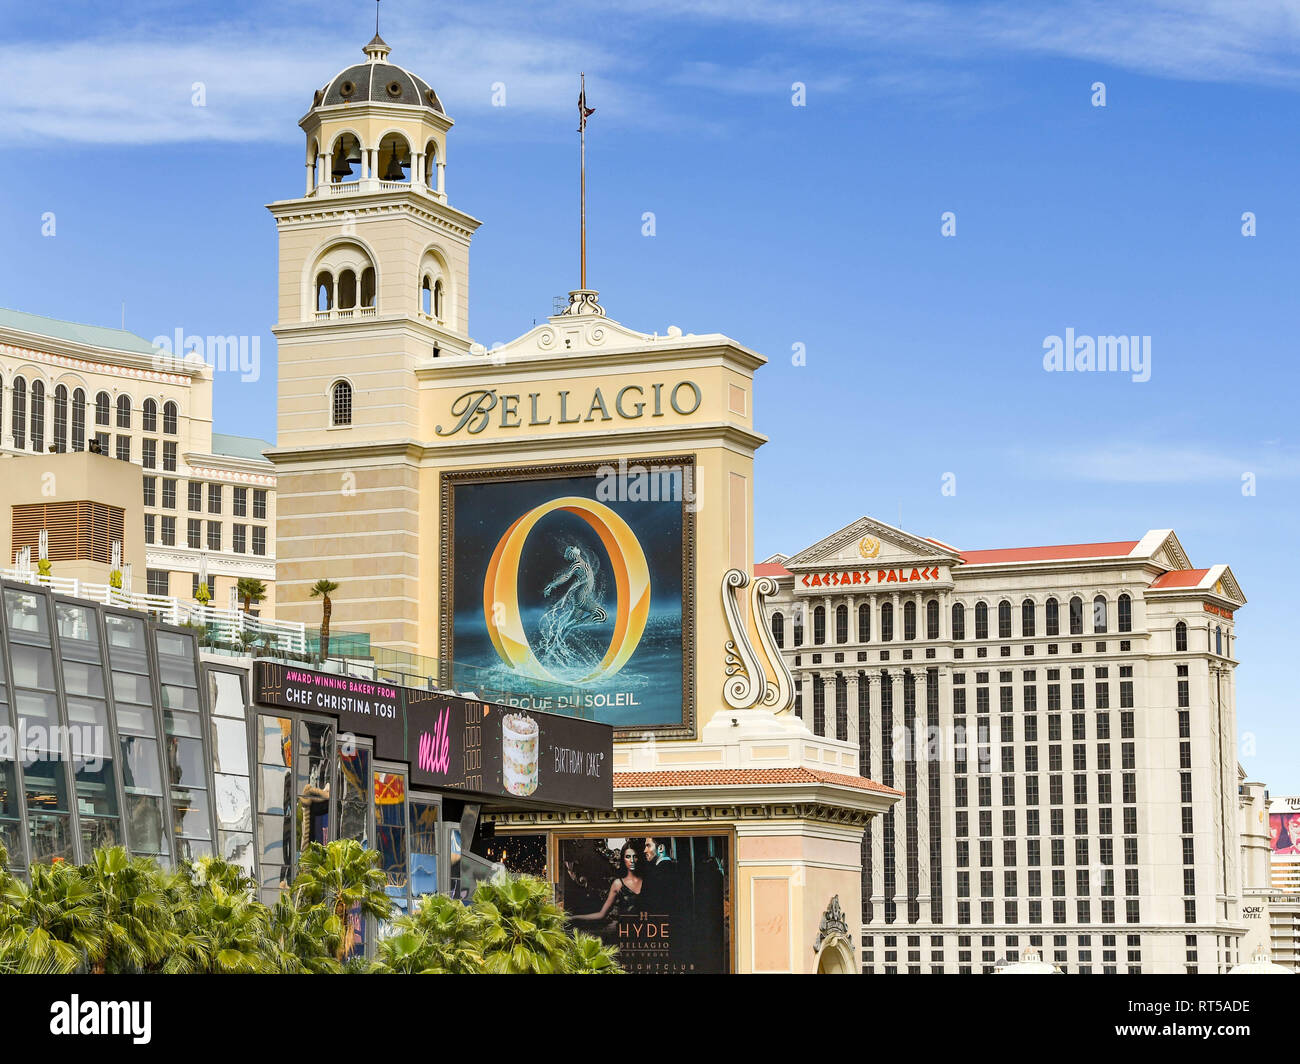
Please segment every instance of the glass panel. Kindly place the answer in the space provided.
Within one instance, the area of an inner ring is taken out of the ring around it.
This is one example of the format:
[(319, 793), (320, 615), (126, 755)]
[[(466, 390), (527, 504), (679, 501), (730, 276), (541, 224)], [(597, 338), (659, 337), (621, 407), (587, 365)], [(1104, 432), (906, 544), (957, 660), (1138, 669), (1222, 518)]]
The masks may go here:
[[(193, 661), (185, 663), (177, 663), (163, 658), (160, 662), (160, 679), (163, 684), (191, 690), (190, 699), (194, 698), (193, 690), (197, 683), (195, 668)], [(182, 702), (173, 700), (171, 703), (164, 702), (164, 705), (170, 704), (184, 708), (190, 708)], [(177, 691), (171, 696), (176, 700), (184, 697)], [(169, 688), (165, 686), (164, 691), (165, 697)], [(194, 708), (198, 708), (196, 702)]]
[(292, 825), (290, 820), (283, 816), (259, 816), (257, 824), (262, 875), (261, 881), (264, 886), (283, 889), (288, 886), (286, 860), (290, 852), (291, 832)]
[(167, 742), (169, 782), (174, 785), (207, 789), (207, 782), (202, 743), (197, 740), (178, 738), (169, 738)]
[(375, 772), (373, 777), (377, 847), (381, 855), (381, 865), (387, 877), (386, 892), (405, 909), (408, 871), (405, 818), (406, 810), (405, 775), (395, 773)]
[(252, 818), (251, 795), (248, 777), (217, 774), (215, 778), (215, 801), (218, 829), (224, 831), (235, 831), (252, 832)]
[(330, 841), (329, 809), (330, 805), (330, 781), (333, 770), (334, 752), (334, 730), (332, 724), (304, 721), (300, 725), (297, 774), (299, 835), (298, 841), (299, 851), (311, 842), (326, 843)]
[(56, 696), (51, 693), (27, 692), (19, 690), (15, 694), (15, 708), (20, 731), (19, 737), (24, 748), (31, 747), (43, 750), (50, 750), (55, 744), (51, 741), (58, 723), (57, 704)]
[(154, 713), (151, 706), (124, 704), (119, 701), (116, 706), (116, 720), (119, 733), (136, 734), (151, 737), (155, 736), (156, 732)]
[(152, 688), (149, 676), (113, 671), (112, 676), (112, 687), (115, 701), (139, 704), (152, 704), (153, 700)]
[(28, 809), (30, 813), (51, 812), (66, 812), (71, 809), (64, 762), (54, 757), (41, 757), (24, 761), (23, 773), (24, 787)]
[(156, 740), (121, 736), (119, 740), (122, 751), (122, 765), (124, 788), (127, 793), (143, 793), (157, 795), (162, 794), (162, 783)]
[(370, 749), (357, 746), (350, 755), (339, 751), (339, 837), (354, 839), (368, 845), (368, 816), (370, 800)]
[(143, 652), (145, 648), (145, 630), (143, 622), (139, 619), (109, 614), (105, 616), (105, 625), (114, 665), (123, 649), (130, 649)]
[(117, 819), (90, 818), (83, 815), (80, 822), (83, 844), (83, 854), (88, 861), (94, 850), (122, 844), (120, 825)]
[(31, 646), (14, 642), (11, 646), (12, 668), (12, 679), (14, 686), (51, 691), (55, 690), (54, 677), (54, 665), (52, 651), (47, 648)]
[(235, 674), (213, 671), (208, 673), (211, 710), (214, 715), (243, 719), (247, 715), (241, 678)]
[(288, 766), (292, 764), (292, 756), (291, 745), (292, 723), (291, 719), (268, 716), (259, 716), (258, 762), (267, 765)]
[(26, 866), (27, 861), (22, 835), (21, 822), (14, 820), (8, 820), (0, 819), (0, 845), (4, 846), (9, 855), (9, 865), (11, 869), (15, 869)]
[(164, 826), (164, 811), (162, 797), (128, 793), (125, 797), (126, 819), (132, 852), (139, 854), (156, 855), (169, 855)]
[(13, 761), (5, 760), (0, 760), (0, 819), (17, 819), (21, 816), (17, 783), (16, 765)]
[(194, 643), (192, 637), (180, 634), (158, 630), (156, 634), (156, 645), (159, 654), (183, 659), (192, 663)]
[(183, 789), (173, 789), (171, 794), (174, 820), (175, 835), (204, 839), (210, 838), (210, 831), (208, 797), (206, 791)]
[(98, 628), (94, 610), (88, 607), (56, 601), (55, 606), (57, 628), (61, 641), (61, 651), (65, 657), (75, 656), (82, 660), (99, 661)]
[(251, 833), (221, 832), (219, 838), (220, 854), (226, 860), (244, 869), (250, 876), (254, 874), (254, 852), (253, 837)]
[(116, 783), (111, 760), (102, 759), (98, 762), (86, 761), (74, 766), (74, 782), (78, 803), (78, 813), (83, 816), (99, 816), (116, 817), (118, 813)]
[(74, 859), (70, 816), (65, 814), (30, 814), (29, 819), (29, 827), (33, 863), (49, 863), (57, 860), (70, 861)]
[(233, 773), (247, 777), (249, 771), (249, 764), (245, 724), (240, 720), (213, 717), (211, 723), (214, 770), (220, 773)]
[(292, 805), (291, 794), (291, 775), (289, 769), (272, 766), (259, 766), (258, 804), (260, 813), (283, 816)]
[(41, 641), (48, 643), (49, 633), (49, 622), (45, 604), (45, 597), (40, 594), (12, 589), (6, 589), (4, 593), (6, 617), (11, 636), (22, 637), (39, 636)]
[(100, 666), (69, 659), (65, 657), (63, 661), (63, 675), (65, 691), (69, 696), (86, 696), (100, 698), (104, 696), (103, 672)]
[(177, 839), (178, 859), (194, 861), (202, 857), (212, 855), (212, 845), (210, 841), (204, 840), (185, 839)]
[(102, 700), (70, 699), (67, 703), (68, 720), (71, 726), (89, 727), (101, 729), (106, 743), (108, 733), (107, 706)]
[(424, 802), (412, 800), (409, 804), (410, 826), (410, 852), (409, 863), (411, 892), (413, 897), (437, 892), (437, 836), (439, 828), (439, 804), (432, 802)]
[(202, 735), (200, 719), (198, 713), (186, 713), (170, 711), (164, 711), (164, 728), (166, 734), (171, 735), (198, 738)]

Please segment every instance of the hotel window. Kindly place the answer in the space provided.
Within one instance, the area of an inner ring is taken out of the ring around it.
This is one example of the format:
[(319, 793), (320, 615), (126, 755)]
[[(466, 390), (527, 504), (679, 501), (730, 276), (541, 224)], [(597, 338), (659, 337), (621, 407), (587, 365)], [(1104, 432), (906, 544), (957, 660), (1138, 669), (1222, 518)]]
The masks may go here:
[(127, 462), (131, 461), (130, 454), (131, 437), (118, 434), (115, 441), (116, 451), (116, 459)]
[(131, 426), (131, 401), (129, 396), (124, 394), (118, 397), (116, 404), (116, 427), (129, 429)]
[(176, 509), (176, 493), (177, 481), (173, 478), (163, 478), (162, 483), (162, 507), (166, 509)]
[(813, 617), (813, 641), (815, 645), (821, 645), (825, 643), (826, 639), (826, 615), (824, 606), (819, 605), (814, 608)]
[(200, 549), (202, 545), (202, 521), (191, 519), (187, 523), (187, 546), (192, 549)]
[(107, 392), (102, 391), (96, 394), (95, 403), (95, 425), (106, 427), (110, 424), (110, 412), (111, 406), (110, 397)]
[(222, 485), (214, 483), (209, 483), (207, 487), (208, 505), (208, 513), (213, 514), (220, 514), (222, 510)]
[(1094, 598), (1093, 609), (1093, 614), (1094, 634), (1105, 634), (1107, 631), (1107, 602), (1104, 596), (1099, 595)]
[(929, 640), (936, 640), (940, 638), (940, 608), (937, 600), (930, 600), (926, 607), (926, 624), (927, 632), (925, 637)]
[(15, 376), (12, 385), (12, 434), (14, 438), (14, 446), (20, 449), (25, 448), (26, 416), (26, 380), (20, 376)]
[(38, 452), (44, 451), (45, 446), (44, 437), (45, 415), (45, 387), (43, 381), (37, 380), (32, 383), (31, 392), (30, 426), (32, 450)]
[(255, 489), (253, 492), (253, 518), (263, 520), (267, 519), (267, 491), (263, 489)]
[(998, 639), (1008, 639), (1012, 637), (1012, 609), (1010, 601), (1004, 600), (998, 604)]
[(1223, 656), (1222, 627), (1216, 627), (1215, 632), (1215, 651), (1216, 655)]
[[(144, 439), (142, 442), (142, 464), (145, 469), (157, 469), (156, 441), (152, 439)], [(119, 436), (119, 442), (124, 438)]]
[(53, 404), (54, 446), (56, 453), (65, 453), (67, 449), (68, 406), (67, 391), (65, 385), (59, 385), (55, 388)]
[(147, 512), (144, 516), (144, 532), (146, 544), (153, 544), (156, 542), (155, 535), (155, 515)]
[(1185, 622), (1179, 621), (1175, 628), (1175, 648), (1176, 652), (1186, 652), (1188, 647), (1187, 638), (1187, 626)]
[(176, 535), (176, 518), (173, 516), (163, 516), (161, 524), (162, 530), (162, 544), (168, 546), (174, 546)]
[(146, 571), (147, 583), (147, 594), (154, 596), (167, 596), (169, 592), (169, 571), (150, 569)]
[(916, 602), (908, 600), (903, 607), (903, 627), (905, 640), (914, 640), (916, 637)]
[(952, 607), (952, 637), (954, 641), (965, 640), (965, 612), (963, 604), (959, 603), (955, 603)]
[(164, 404), (163, 411), (163, 433), (170, 435), (176, 435), (178, 431), (178, 409), (176, 403), (170, 401)]
[(95, 432), (93, 442), (93, 447), (97, 453), (107, 455), (109, 446), (109, 434), (105, 432)]
[[(246, 538), (247, 526), (243, 524), (234, 524), (232, 527), (232, 550), (237, 553), (246, 553)], [(780, 615), (776, 615), (773, 619), (774, 626), (780, 619)]]
[(334, 383), (331, 390), (331, 413), (333, 426), (349, 426), (352, 422), (352, 387), (348, 381), (340, 380)]
[[(770, 624), (774, 643), (779, 648), (784, 649), (784, 616), (779, 613), (774, 613), (771, 618)], [(244, 531), (246, 526), (235, 525), (235, 551), (243, 552)], [(235, 512), (237, 516), (243, 516), (242, 509), (239, 499), (241, 489), (236, 489)]]
[(881, 633), (880, 637), (882, 641), (892, 641), (893, 637), (893, 607), (892, 603), (886, 602), (880, 607), (880, 627)]
[(982, 602), (978, 602), (975, 606), (975, 639), (988, 639), (988, 607), (986, 603)]
[(1070, 599), (1069, 606), (1069, 622), (1071, 635), (1078, 635), (1083, 633), (1083, 607), (1082, 598), (1075, 596)]
[(843, 741), (848, 741), (848, 692), (847, 679), (841, 675), (837, 675), (835, 684), (836, 740)]
[(266, 529), (263, 527), (254, 527), (252, 533), (252, 538), (253, 554), (261, 556), (266, 555)]
[(216, 551), (221, 550), (221, 523), (210, 521), (207, 524), (207, 546), (209, 550)]
[(248, 489), (243, 487), (234, 487), (232, 490), (232, 512), (235, 517), (247, 517), (247, 501)]
[(177, 468), (177, 443), (174, 441), (164, 441), (163, 446), (163, 467), (164, 471), (175, 472)]
[(1050, 598), (1046, 601), (1045, 608), (1045, 629), (1046, 635), (1051, 636), (1059, 635), (1059, 606), (1058, 601), (1054, 598)]
[(143, 505), (153, 508), (156, 504), (156, 478), (152, 477), (143, 477)]
[(1035, 613), (1035, 605), (1031, 599), (1025, 599), (1022, 603), (1022, 637), (1032, 637), (1036, 634)]
[(85, 393), (80, 387), (73, 391), (72, 402), (72, 450), (77, 452), (85, 450), (86, 410), (86, 400)]
[(795, 604), (792, 620), (793, 640), (793, 646), (797, 648), (803, 645), (804, 623), (804, 606), (801, 604)]
[(1130, 633), (1132, 629), (1132, 605), (1130, 596), (1122, 593), (1117, 600), (1118, 620), (1118, 632), (1123, 633)]
[(1180, 664), (1177, 668), (1177, 703), (1179, 708), (1190, 708), (1190, 682), (1188, 676), (1188, 666)]
[(157, 432), (157, 404), (155, 400), (151, 398), (146, 399), (142, 407), (142, 430), (146, 432)]
[(202, 483), (195, 481), (188, 482), (188, 490), (187, 505), (190, 512), (202, 512)]
[(848, 642), (848, 606), (842, 604), (836, 607), (835, 620), (835, 642), (841, 644)]

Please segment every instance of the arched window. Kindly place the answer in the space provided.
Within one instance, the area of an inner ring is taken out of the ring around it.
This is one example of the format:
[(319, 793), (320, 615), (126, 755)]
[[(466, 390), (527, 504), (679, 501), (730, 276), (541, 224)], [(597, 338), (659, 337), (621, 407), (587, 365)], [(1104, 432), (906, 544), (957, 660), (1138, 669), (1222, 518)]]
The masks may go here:
[(841, 604), (836, 607), (835, 622), (835, 634), (837, 643), (848, 643), (848, 624), (849, 614), (847, 605)]
[(825, 702), (825, 690), (823, 677), (819, 675), (813, 675), (813, 731), (815, 735), (822, 736), (826, 735)]
[(30, 421), (31, 443), (32, 450), (39, 452), (45, 449), (45, 387), (42, 380), (34, 380), (31, 386), (31, 402)]
[(1022, 603), (1022, 637), (1033, 637), (1036, 633), (1036, 627), (1035, 604), (1031, 599), (1025, 599)]
[(352, 386), (345, 380), (339, 380), (334, 383), (331, 390), (331, 405), (332, 425), (337, 426), (352, 425)]
[(804, 637), (804, 611), (805, 607), (801, 603), (795, 605), (792, 618), (793, 640), (794, 647), (799, 647), (803, 645)]
[(359, 171), (354, 174), (353, 167), (361, 165), (362, 159), (361, 145), (356, 136), (350, 133), (343, 133), (334, 143), (331, 154), (330, 180), (334, 183), (344, 183), (361, 179)]
[(926, 605), (926, 639), (931, 640), (937, 640), (940, 636), (940, 609), (938, 600), (931, 599)]
[(131, 426), (131, 400), (129, 395), (124, 394), (119, 396), (116, 402), (116, 427), (129, 429)]
[(178, 433), (178, 406), (174, 401), (169, 401), (164, 404), (163, 411), (163, 430), (164, 434), (175, 435)]
[(917, 632), (917, 610), (915, 601), (909, 599), (903, 605), (903, 632), (905, 640), (915, 640)]
[(1107, 601), (1104, 596), (1099, 595), (1094, 598), (1093, 609), (1093, 622), (1094, 626), (1093, 630), (1095, 634), (1106, 634), (1108, 622), (1107, 615)]
[(871, 637), (871, 612), (869, 603), (861, 603), (858, 609), (858, 642), (869, 642)]
[(380, 171), (381, 180), (385, 182), (404, 182), (410, 179), (406, 171), (411, 167), (412, 159), (409, 145), (401, 135), (394, 133), (384, 138), (380, 147), (377, 161)]
[(780, 613), (774, 613), (771, 618), (770, 626), (774, 642), (778, 648), (783, 649), (785, 645), (784, 640), (784, 616)]
[(361, 277), (361, 305), (366, 308), (376, 307), (376, 275), (373, 266), (366, 266), (363, 271)]
[(1079, 635), (1083, 634), (1083, 607), (1082, 600), (1079, 596), (1075, 596), (1070, 599), (1069, 606), (1069, 626), (1071, 635)]
[(893, 641), (893, 604), (887, 602), (881, 605), (880, 614), (880, 637), (882, 641)]
[(1048, 598), (1045, 604), (1045, 629), (1046, 635), (1051, 636), (1059, 635), (1059, 606), (1058, 601), (1054, 598)]
[(823, 645), (826, 641), (826, 612), (824, 606), (820, 605), (814, 608), (813, 617), (813, 641), (814, 645)]
[(1222, 630), (1221, 626), (1217, 626), (1215, 632), (1215, 642), (1216, 646), (1215, 651), (1216, 654), (1222, 656), (1223, 650)]
[(55, 389), (53, 403), (54, 446), (57, 453), (65, 453), (68, 449), (67, 445), (68, 433), (68, 395), (66, 387), (60, 383)]
[(12, 404), (12, 433), (14, 440), (14, 446), (19, 449), (25, 449), (26, 443), (26, 405), (27, 387), (25, 378), (16, 375), (13, 381)]
[(1011, 603), (1007, 600), (1002, 600), (998, 606), (998, 639), (1010, 639), (1012, 634), (1012, 612)]
[(146, 432), (157, 432), (157, 404), (154, 399), (150, 398), (145, 400), (142, 406), (142, 430)]
[(965, 611), (963, 603), (954, 603), (952, 607), (952, 639), (956, 641), (965, 639)]
[(433, 313), (433, 299), (431, 278), (427, 275), (422, 278), (421, 291), (421, 311), (427, 317), (432, 317)]
[(424, 159), (424, 181), (427, 188), (432, 191), (437, 191), (437, 143), (430, 140), (426, 145)]
[(96, 395), (95, 402), (95, 422), (96, 426), (108, 427), (110, 423), (110, 411), (111, 403), (109, 393), (102, 391)]
[(357, 275), (352, 269), (344, 269), (339, 276), (337, 289), (338, 295), (337, 303), (340, 310), (351, 310), (355, 308), (357, 303)]
[(334, 284), (332, 274), (323, 271), (317, 274), (316, 285), (316, 312), (323, 313), (331, 311), (334, 305)]
[(982, 602), (978, 602), (975, 606), (975, 639), (987, 639), (989, 634), (988, 615), (988, 607), (986, 603)]
[(1123, 633), (1130, 633), (1132, 629), (1132, 605), (1130, 596), (1126, 594), (1120, 594), (1117, 604), (1118, 618), (1118, 632)]
[(835, 738), (840, 741), (848, 741), (848, 694), (847, 679), (841, 674), (837, 674), (835, 684)]
[(1188, 629), (1185, 622), (1179, 621), (1175, 628), (1175, 650), (1178, 652), (1186, 652), (1188, 647), (1187, 634)]
[(444, 286), (442, 280), (439, 279), (434, 282), (433, 293), (433, 315), (436, 320), (442, 321), (444, 316)]
[(71, 434), (73, 451), (83, 451), (85, 447), (86, 415), (86, 396), (83, 389), (77, 387), (72, 394), (72, 427)]

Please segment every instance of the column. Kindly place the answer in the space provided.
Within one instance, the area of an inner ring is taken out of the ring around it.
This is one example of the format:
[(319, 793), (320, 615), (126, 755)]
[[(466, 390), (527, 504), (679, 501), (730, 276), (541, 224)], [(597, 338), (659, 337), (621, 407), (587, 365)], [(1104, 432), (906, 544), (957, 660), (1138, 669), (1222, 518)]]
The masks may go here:
[(413, 187), (423, 184), (422, 174), (423, 170), (424, 152), (412, 153), (412, 158), (410, 182)]
[(858, 695), (859, 673), (855, 671), (846, 672), (848, 735), (849, 741), (853, 743), (855, 747), (859, 747), (858, 704)]
[(306, 173), (306, 184), (305, 195), (309, 195), (313, 192), (316, 168), (317, 163), (305, 163)]
[(327, 153), (321, 157), (322, 171), (322, 184), (328, 185), (332, 183), (332, 154)]
[(444, 185), (445, 177), (445, 164), (440, 158), (437, 163), (437, 191), (439, 195), (445, 195), (445, 189)]

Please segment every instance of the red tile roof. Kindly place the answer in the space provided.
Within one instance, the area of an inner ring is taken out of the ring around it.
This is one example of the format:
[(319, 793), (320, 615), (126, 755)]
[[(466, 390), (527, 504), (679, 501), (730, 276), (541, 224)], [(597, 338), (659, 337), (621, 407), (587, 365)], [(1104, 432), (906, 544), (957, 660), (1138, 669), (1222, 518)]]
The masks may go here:
[(765, 785), (820, 782), (900, 796), (904, 793), (866, 778), (799, 767), (789, 768), (677, 770), (647, 772), (614, 772), (613, 782), (615, 789), (625, 789), (653, 787)]
[(778, 577), (791, 575), (791, 572), (784, 566), (778, 563), (756, 563), (754, 567), (754, 576), (763, 576)]
[(1176, 570), (1165, 573), (1158, 577), (1149, 585), (1149, 589), (1196, 587), (1204, 578), (1209, 571), (1207, 568), (1198, 569)]
[(981, 550), (961, 552), (963, 562), (970, 565), (1041, 561), (1057, 561), (1124, 556), (1129, 555), (1140, 541), (1116, 541), (1111, 542)]

